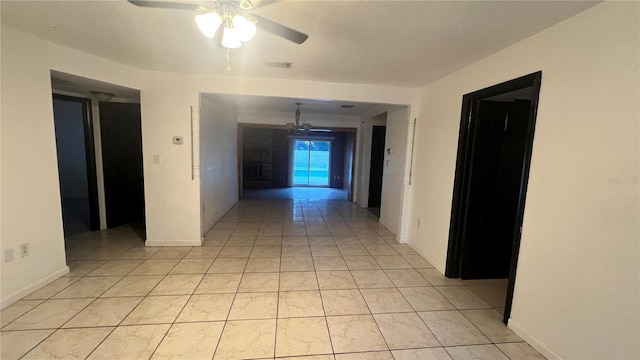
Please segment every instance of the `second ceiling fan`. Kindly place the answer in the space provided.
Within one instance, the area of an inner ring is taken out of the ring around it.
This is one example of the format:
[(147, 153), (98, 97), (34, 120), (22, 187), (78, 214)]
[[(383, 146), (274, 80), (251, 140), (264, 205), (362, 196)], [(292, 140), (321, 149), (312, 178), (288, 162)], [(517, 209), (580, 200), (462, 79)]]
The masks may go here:
[[(255, 34), (257, 28), (301, 45), (308, 39), (308, 35), (255, 14), (243, 14), (247, 11), (255, 9), (261, 5), (259, 1), (243, 0), (225, 0), (194, 2), (182, 2), (139, 0), (127, 0), (131, 4), (141, 7), (192, 11), (196, 13), (195, 20), (201, 32), (209, 38), (214, 38), (220, 27), (222, 27), (221, 45), (227, 49), (240, 48), (244, 42), (249, 41)], [(267, 2), (272, 4), (274, 1)]]

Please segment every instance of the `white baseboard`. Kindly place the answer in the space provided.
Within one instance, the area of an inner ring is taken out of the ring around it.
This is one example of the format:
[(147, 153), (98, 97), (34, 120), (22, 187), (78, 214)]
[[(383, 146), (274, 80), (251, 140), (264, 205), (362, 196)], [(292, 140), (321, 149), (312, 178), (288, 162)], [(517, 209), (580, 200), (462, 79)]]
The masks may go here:
[(410, 246), (416, 252), (423, 257), (437, 269), (441, 274), (445, 274), (445, 267), (430, 256), (424, 253), (415, 247), (410, 243), (410, 239), (406, 239), (406, 245)]
[(69, 273), (70, 271), (68, 266), (64, 266), (64, 267), (30, 285), (10, 295), (5, 297), (0, 300), (0, 309), (3, 309), (35, 291), (43, 287), (65, 275)]
[(231, 208), (237, 204), (239, 200), (235, 199), (237, 200), (232, 204), (231, 204), (217, 216), (214, 218), (210, 224), (203, 228), (202, 236), (204, 237), (204, 235), (208, 233), (215, 225), (219, 221), (231, 210)]
[(174, 246), (202, 246), (203, 239), (196, 240), (146, 240), (145, 245), (150, 247), (153, 246), (165, 246), (169, 247)]
[(380, 217), (378, 222), (389, 230), (391, 231), (391, 230), (387, 225), (385, 219), (384, 219)]
[(516, 322), (512, 319), (508, 319), (508, 326), (513, 332), (524, 340), (547, 359), (552, 360), (556, 359), (561, 360), (562, 358), (556, 353), (531, 334)]

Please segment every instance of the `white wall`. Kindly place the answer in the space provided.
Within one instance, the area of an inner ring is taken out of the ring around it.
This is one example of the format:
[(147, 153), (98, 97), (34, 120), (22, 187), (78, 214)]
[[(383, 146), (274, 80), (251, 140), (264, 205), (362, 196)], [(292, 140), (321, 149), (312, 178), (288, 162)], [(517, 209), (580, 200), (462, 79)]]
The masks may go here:
[(202, 222), (203, 236), (238, 200), (238, 170), (237, 113), (235, 108), (212, 96), (202, 96), (200, 114), (200, 161)]
[(405, 163), (407, 143), (407, 134), (409, 122), (407, 108), (393, 111), (387, 113), (386, 126), (383, 176), (381, 200), (380, 223), (395, 234), (399, 234), (402, 209), (402, 204), (404, 184)]
[[(444, 270), (447, 246), (462, 95), (542, 69), (542, 82), (512, 313), (509, 326), (549, 358), (580, 359), (635, 359), (639, 358), (639, 222), (639, 145), (640, 53), (639, 24), (640, 4), (636, 2), (608, 2), (599, 5), (498, 53), (431, 84), (421, 90), (415, 151), (412, 193), (413, 202), (410, 237), (410, 244), (433, 261), (440, 271)], [(421, 219), (421, 229), (414, 224), (417, 218)]]
[[(53, 117), (53, 112), (46, 43), (8, 27), (2, 26), (1, 33), (1, 85), (2, 89), (1, 108), (1, 196), (0, 215), (3, 223), (0, 231), (2, 252), (13, 248), (14, 260), (6, 264), (2, 258), (1, 307), (5, 306), (43, 285), (68, 272), (65, 262), (60, 194)], [(23, 243), (30, 243), (30, 255), (20, 259), (19, 246)]]
[[(159, 76), (155, 73), (146, 73), (145, 85), (141, 92), (141, 105), (145, 191), (145, 208), (146, 214), (147, 246), (170, 246), (179, 245), (192, 246), (201, 244), (200, 179), (192, 177), (191, 111), (198, 108), (199, 94), (187, 82), (176, 79), (172, 76)], [(183, 136), (184, 145), (174, 145), (171, 140), (175, 136)], [(153, 164), (153, 155), (160, 156), (160, 164)], [(194, 151), (199, 152), (196, 145)]]

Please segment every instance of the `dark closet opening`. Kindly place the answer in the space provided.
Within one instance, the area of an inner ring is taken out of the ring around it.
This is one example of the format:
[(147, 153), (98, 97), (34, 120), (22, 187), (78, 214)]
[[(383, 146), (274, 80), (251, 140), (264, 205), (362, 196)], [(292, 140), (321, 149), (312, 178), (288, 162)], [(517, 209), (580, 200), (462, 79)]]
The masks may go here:
[(511, 308), (528, 180), (541, 78), (541, 71), (465, 95), (463, 99), (453, 198), (446, 271), (445, 276), (466, 279), (489, 279), (508, 278), (505, 304), (504, 323), (509, 319)]
[(87, 231), (99, 230), (100, 226), (93, 133), (93, 128), (90, 113), (90, 100), (76, 97), (54, 94), (53, 103), (54, 121), (63, 219), (64, 237)]
[(372, 137), (370, 169), (368, 205), (368, 209), (377, 216), (380, 217), (382, 187), (383, 177), (384, 161), (386, 126), (373, 126)]
[(132, 224), (136, 228), (144, 228), (145, 212), (142, 143), (140, 105), (135, 103), (100, 102), (100, 116), (106, 208), (107, 227), (112, 228), (126, 224)]

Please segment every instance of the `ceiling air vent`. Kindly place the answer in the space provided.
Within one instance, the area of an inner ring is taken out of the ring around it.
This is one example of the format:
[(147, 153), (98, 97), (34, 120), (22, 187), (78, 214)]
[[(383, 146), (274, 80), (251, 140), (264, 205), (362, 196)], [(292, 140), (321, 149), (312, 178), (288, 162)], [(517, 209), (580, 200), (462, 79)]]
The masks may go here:
[(292, 62), (279, 61), (271, 60), (265, 60), (264, 64), (268, 67), (279, 68), (287, 69), (291, 69), (292, 67)]

